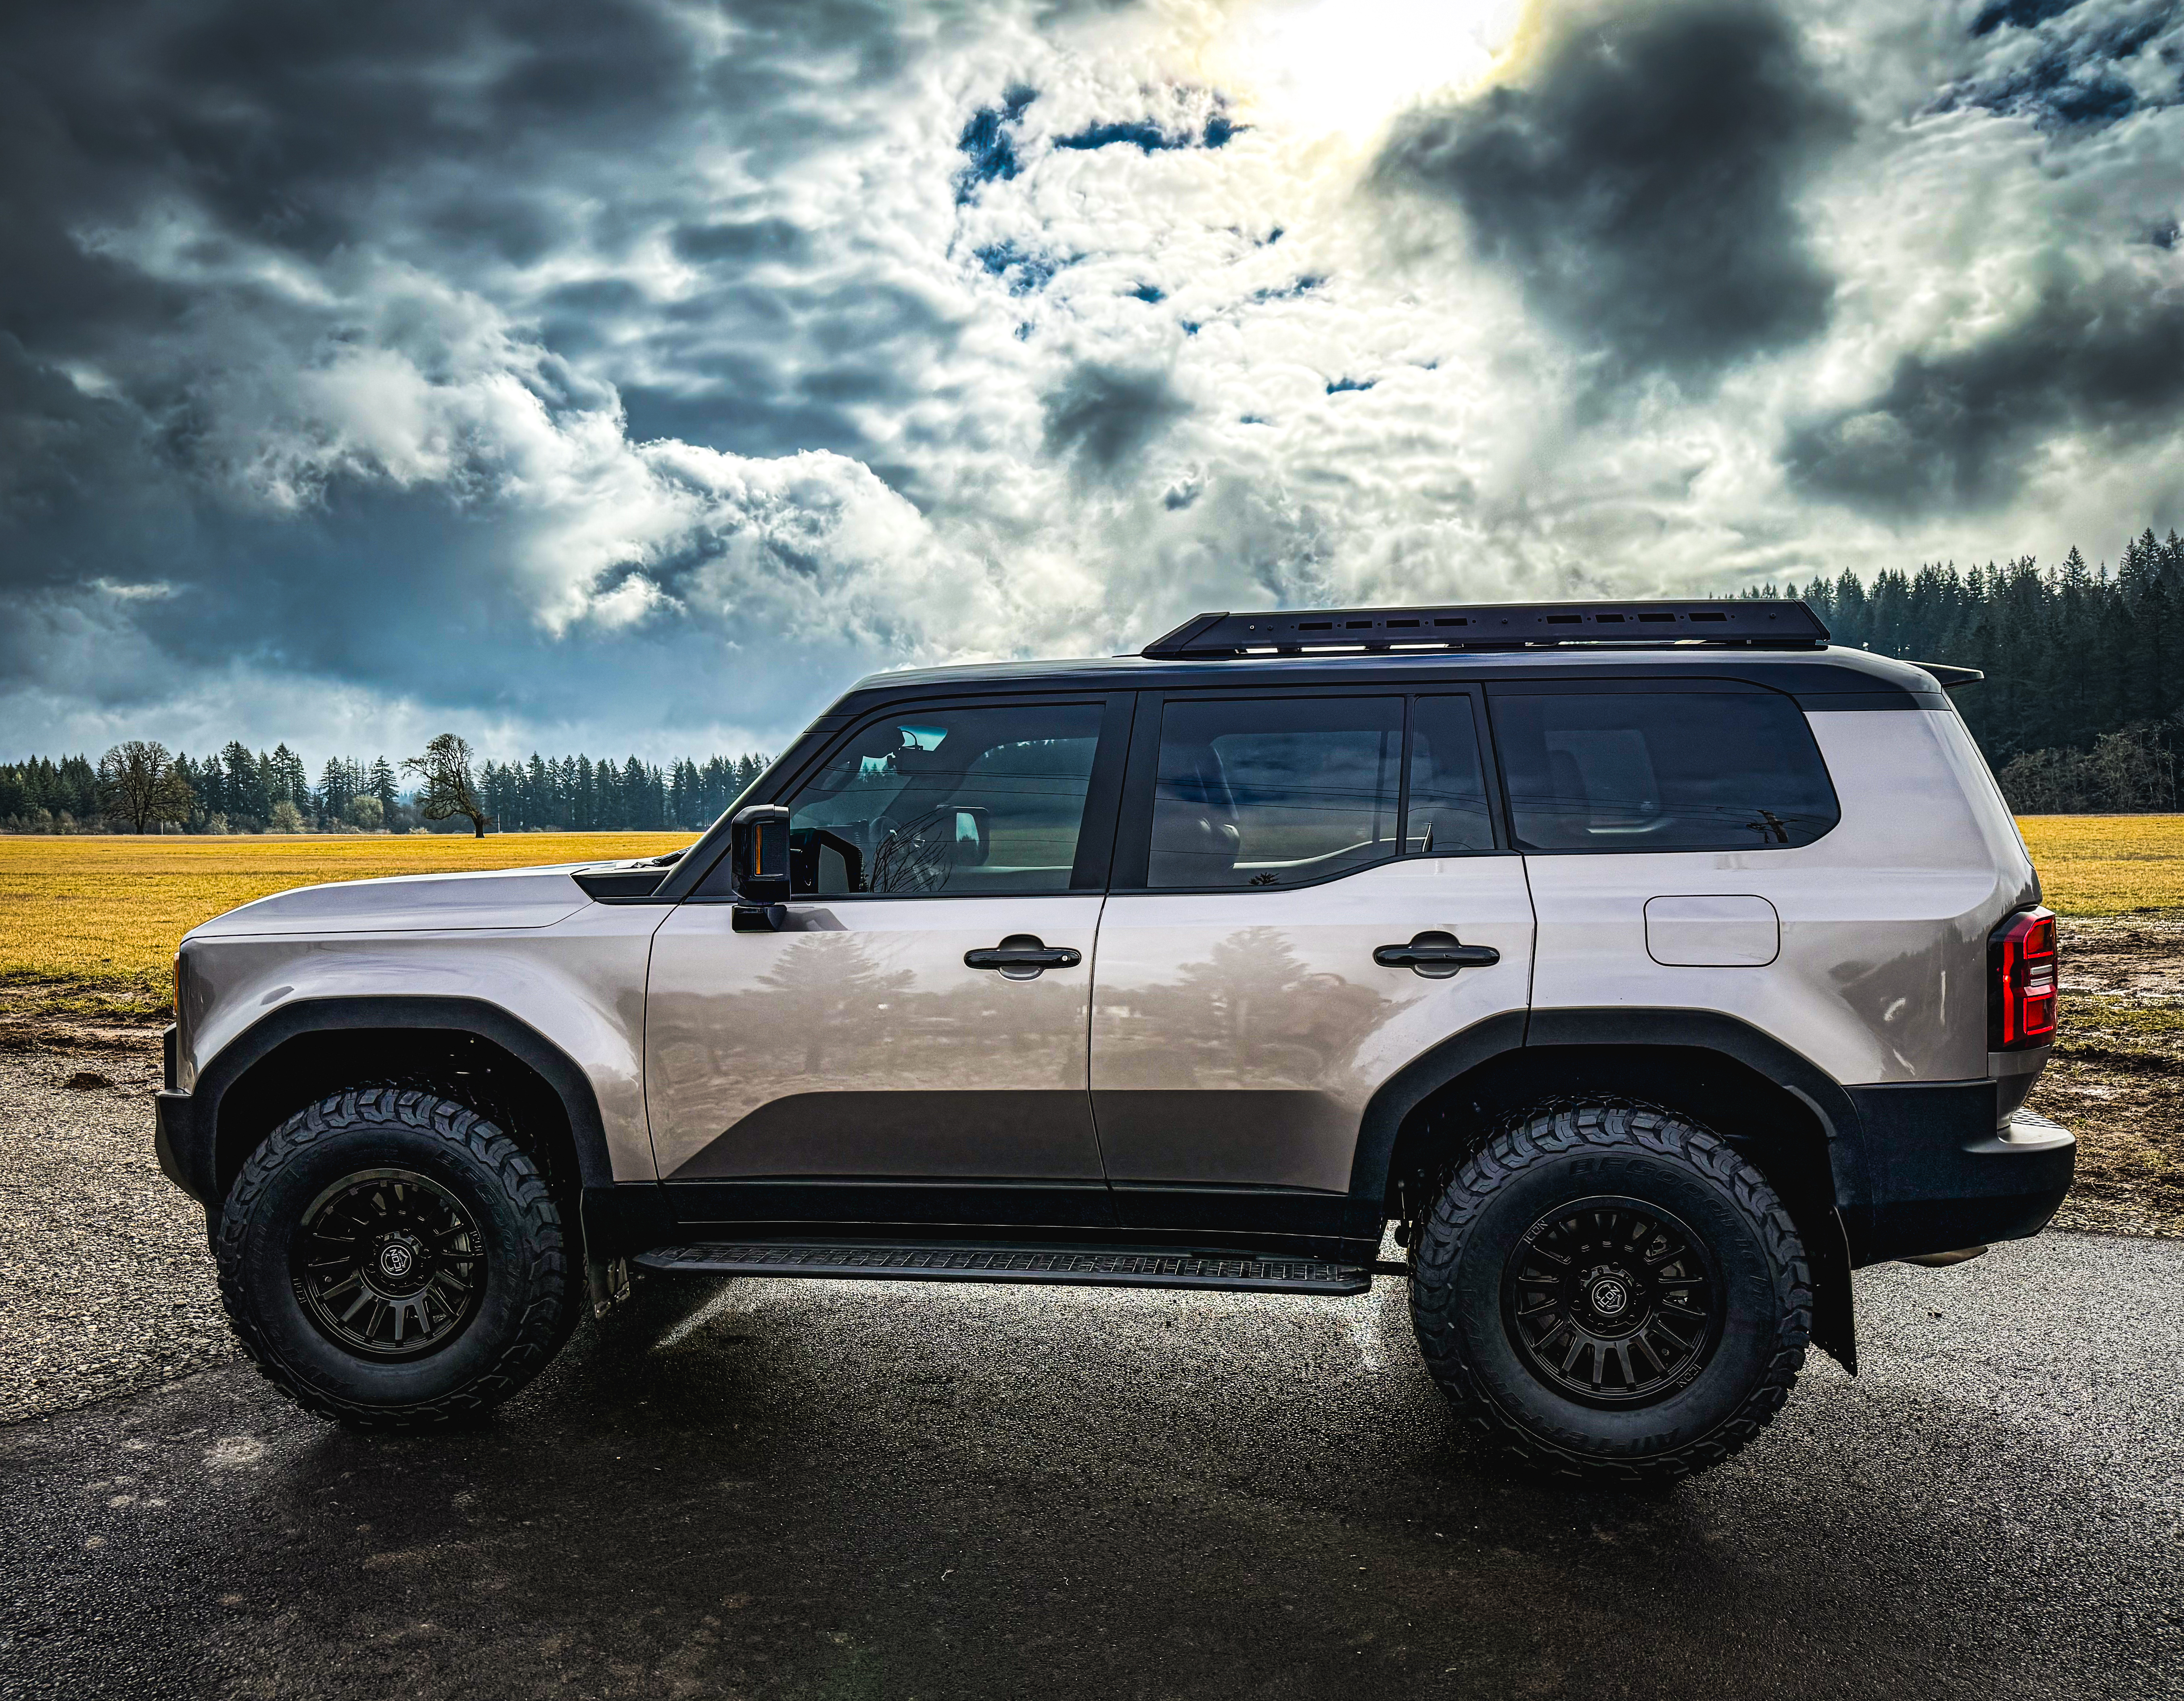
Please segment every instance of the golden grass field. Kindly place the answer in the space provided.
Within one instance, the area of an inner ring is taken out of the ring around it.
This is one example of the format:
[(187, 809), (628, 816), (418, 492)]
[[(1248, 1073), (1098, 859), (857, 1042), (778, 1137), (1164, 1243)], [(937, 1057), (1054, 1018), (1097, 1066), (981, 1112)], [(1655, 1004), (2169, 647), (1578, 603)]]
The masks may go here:
[[(169, 1003), (172, 955), (181, 934), (199, 922), (258, 897), (298, 885), (396, 874), (651, 856), (691, 841), (686, 834), (666, 834), (352, 836), (0, 836), (0, 980), (17, 1015), (148, 1016)], [(2065, 916), (2103, 916), (2136, 910), (2184, 907), (2184, 816), (2026, 817), (2019, 823), (2041, 873), (2048, 902)]]
[(534, 834), (476, 838), (454, 835), (0, 836), (0, 987), (14, 988), (18, 1014), (146, 1015), (167, 1007), (171, 998), (171, 962), (179, 938), (192, 926), (248, 901), (295, 886), (381, 876), (654, 856), (693, 841), (694, 834)]

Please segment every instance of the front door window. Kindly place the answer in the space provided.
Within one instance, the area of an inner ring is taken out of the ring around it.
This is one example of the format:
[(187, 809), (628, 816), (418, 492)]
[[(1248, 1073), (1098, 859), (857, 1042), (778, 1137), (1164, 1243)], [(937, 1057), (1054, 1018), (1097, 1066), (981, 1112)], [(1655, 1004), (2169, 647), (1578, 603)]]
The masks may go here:
[(791, 868), (799, 896), (962, 896), (1065, 892), (1070, 889), (1102, 713), (1097, 704), (932, 709), (909, 712), (871, 725), (841, 750), (791, 800)]

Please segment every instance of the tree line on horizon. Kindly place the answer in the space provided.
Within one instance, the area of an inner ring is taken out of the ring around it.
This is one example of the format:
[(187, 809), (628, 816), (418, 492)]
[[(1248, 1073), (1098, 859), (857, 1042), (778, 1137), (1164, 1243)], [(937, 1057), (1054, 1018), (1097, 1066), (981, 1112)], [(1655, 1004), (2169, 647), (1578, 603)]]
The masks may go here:
[[(2184, 539), (2146, 530), (2126, 544), (2114, 567), (2089, 565), (2077, 547), (2045, 571), (2031, 555), (1960, 572), (1953, 563), (1880, 572), (1869, 583), (1851, 570), (1803, 586), (1756, 584), (1744, 596), (1802, 598), (1822, 617), (1836, 642), (1899, 658), (1980, 668), (1987, 678), (1953, 696), (2016, 811), (2028, 813), (2176, 810), (2184, 791)], [(157, 831), (168, 822), (187, 832), (459, 830), (460, 823), (427, 818), (432, 789), (404, 790), (400, 773), (424, 763), (329, 758), (314, 784), (302, 757), (284, 743), (256, 753), (238, 740), (200, 760), (131, 740), (93, 762), (86, 754), (0, 765), (0, 832)], [(664, 766), (579, 755), (549, 760), (534, 753), (527, 761), (487, 761), (471, 777), (478, 811), (497, 831), (699, 830), (716, 818), (766, 767), (761, 755), (677, 760)]]
[[(326, 760), (315, 784), (303, 758), (282, 741), (271, 752), (253, 751), (238, 739), (200, 760), (155, 744), (134, 739), (116, 745), (95, 762), (86, 754), (0, 765), (0, 832), (181, 832), (196, 834), (460, 830), (465, 823), (429, 819), (421, 789), (406, 789), (402, 771), (412, 764), (336, 757)], [(499, 831), (697, 831), (710, 823), (768, 764), (761, 754), (680, 760), (664, 765), (577, 755), (556, 760), (533, 755), (527, 761), (485, 762), (475, 776), (476, 792)]]
[(2178, 780), (2184, 741), (2184, 542), (2173, 529), (2161, 540), (2149, 527), (2126, 544), (2114, 566), (2090, 565), (2075, 545), (2058, 565), (2043, 570), (2031, 555), (1959, 572), (1953, 564), (1924, 564), (1914, 572), (1886, 569), (1867, 584), (1851, 571), (1803, 586), (1753, 586), (1746, 596), (1802, 598), (1830, 627), (1832, 641), (1903, 659), (1979, 668), (1987, 677), (1952, 696), (2018, 813), (2173, 811), (2184, 799)]

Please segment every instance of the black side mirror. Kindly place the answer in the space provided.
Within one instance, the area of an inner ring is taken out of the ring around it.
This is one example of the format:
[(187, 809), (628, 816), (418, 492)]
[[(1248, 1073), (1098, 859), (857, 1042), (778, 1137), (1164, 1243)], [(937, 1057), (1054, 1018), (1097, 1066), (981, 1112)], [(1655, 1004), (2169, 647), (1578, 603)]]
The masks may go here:
[(791, 895), (789, 845), (790, 811), (780, 806), (753, 806), (738, 811), (730, 823), (730, 863), (737, 899), (732, 923), (736, 931), (777, 931), (786, 920), (785, 901)]

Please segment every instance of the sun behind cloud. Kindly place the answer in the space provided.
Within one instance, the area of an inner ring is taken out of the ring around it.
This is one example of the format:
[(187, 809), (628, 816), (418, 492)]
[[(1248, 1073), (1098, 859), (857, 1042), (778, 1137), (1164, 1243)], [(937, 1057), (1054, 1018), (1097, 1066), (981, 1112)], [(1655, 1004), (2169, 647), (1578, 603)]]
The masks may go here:
[(1356, 148), (1366, 147), (1400, 112), (1425, 98), (1474, 88), (1496, 74), (1527, 35), (1527, 20), (1540, 8), (1540, 0), (1249, 0), (1221, 14), (1198, 55), (1198, 73), (1234, 95), (1244, 116), (1308, 137), (1336, 137)]

